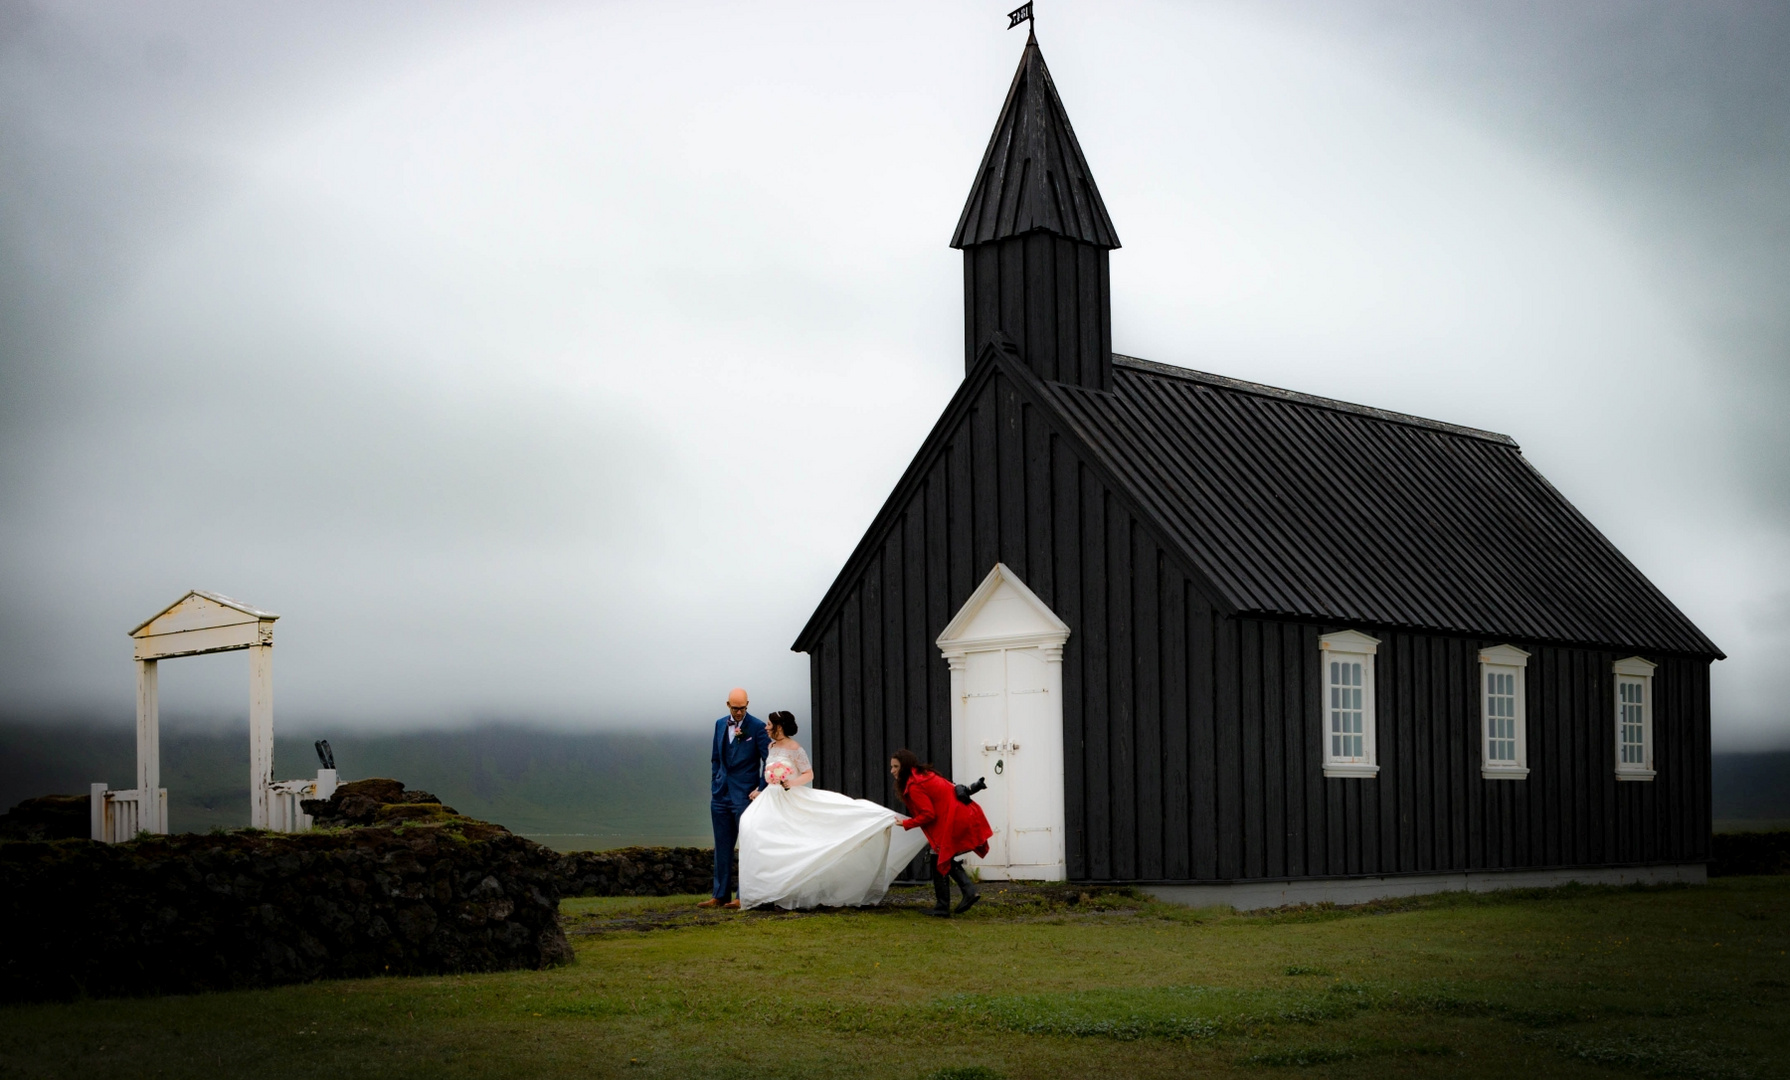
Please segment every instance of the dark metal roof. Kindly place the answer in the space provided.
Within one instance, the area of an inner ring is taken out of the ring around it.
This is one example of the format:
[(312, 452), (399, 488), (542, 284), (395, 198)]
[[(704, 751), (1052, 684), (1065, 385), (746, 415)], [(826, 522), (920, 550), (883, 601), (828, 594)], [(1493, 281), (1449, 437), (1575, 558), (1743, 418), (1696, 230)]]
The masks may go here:
[(1232, 608), (1241, 612), (1715, 656), (1721, 651), (1524, 459), (1514, 441), (1506, 436), (1117, 356), (1111, 393), (1033, 382)]
[(1108, 249), (1121, 246), (1034, 36), (1029, 38), (990, 142), (951, 243), (957, 249), (1041, 230)]

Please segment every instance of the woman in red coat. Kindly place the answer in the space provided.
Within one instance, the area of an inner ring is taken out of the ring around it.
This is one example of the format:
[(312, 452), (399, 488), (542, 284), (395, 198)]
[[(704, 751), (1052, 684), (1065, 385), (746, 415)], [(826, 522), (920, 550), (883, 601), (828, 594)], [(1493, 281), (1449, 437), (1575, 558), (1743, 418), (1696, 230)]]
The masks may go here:
[(959, 801), (951, 781), (939, 775), (929, 764), (921, 764), (911, 750), (901, 749), (890, 759), (890, 772), (911, 816), (900, 823), (904, 829), (921, 828), (936, 856), (931, 868), (937, 906), (927, 914), (942, 917), (950, 917), (950, 880), (958, 884), (962, 898), (955, 911), (962, 914), (979, 900), (979, 891), (957, 858), (972, 851), (985, 857), (992, 831), (981, 808), (972, 801)]

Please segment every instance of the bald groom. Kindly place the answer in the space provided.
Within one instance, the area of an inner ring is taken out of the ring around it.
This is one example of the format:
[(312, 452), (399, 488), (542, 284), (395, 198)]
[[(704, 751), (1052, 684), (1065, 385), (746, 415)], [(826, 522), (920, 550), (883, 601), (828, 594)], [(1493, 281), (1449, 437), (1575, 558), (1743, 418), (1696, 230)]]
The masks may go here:
[(740, 817), (764, 785), (762, 770), (770, 742), (766, 725), (748, 712), (749, 700), (745, 689), (734, 688), (727, 697), (727, 714), (716, 721), (712, 753), (711, 814), (715, 843), (713, 896), (698, 906), (706, 908), (724, 907), (737, 909), (738, 863), (736, 849)]

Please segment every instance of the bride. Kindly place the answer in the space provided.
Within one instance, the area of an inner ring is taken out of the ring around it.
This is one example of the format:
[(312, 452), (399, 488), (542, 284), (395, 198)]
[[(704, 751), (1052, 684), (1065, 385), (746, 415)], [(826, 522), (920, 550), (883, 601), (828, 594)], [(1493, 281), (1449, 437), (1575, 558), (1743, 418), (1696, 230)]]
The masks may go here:
[(794, 738), (798, 725), (789, 711), (772, 712), (766, 720), (772, 740), (763, 770), (767, 786), (752, 796), (753, 800), (739, 822), (739, 898), (742, 909), (771, 904), (784, 909), (870, 905), (881, 901), (894, 877), (926, 846), (920, 831), (900, 829), (901, 815), (872, 802), (812, 788), (813, 771), (806, 752)]

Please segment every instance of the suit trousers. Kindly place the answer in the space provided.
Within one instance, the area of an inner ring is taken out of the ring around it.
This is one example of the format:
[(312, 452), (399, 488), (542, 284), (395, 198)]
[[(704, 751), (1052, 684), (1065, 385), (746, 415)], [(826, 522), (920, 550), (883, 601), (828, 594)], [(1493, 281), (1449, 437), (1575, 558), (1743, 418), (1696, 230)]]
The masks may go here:
[(711, 815), (715, 844), (713, 898), (723, 901), (730, 900), (737, 890), (738, 876), (738, 858), (736, 848), (739, 831), (739, 823), (745, 809), (711, 803)]

